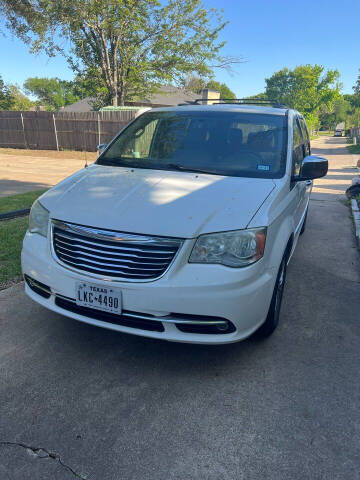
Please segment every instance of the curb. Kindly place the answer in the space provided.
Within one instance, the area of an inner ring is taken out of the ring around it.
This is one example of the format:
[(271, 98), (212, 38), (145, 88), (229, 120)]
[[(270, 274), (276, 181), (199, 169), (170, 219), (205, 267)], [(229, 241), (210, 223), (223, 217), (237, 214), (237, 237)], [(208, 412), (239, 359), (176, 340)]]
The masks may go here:
[(28, 215), (30, 212), (30, 208), (25, 208), (27, 209), (22, 209), (8, 212), (0, 213), (0, 220), (4, 220), (11, 219)]
[(355, 235), (358, 248), (360, 249), (360, 211), (356, 200), (352, 198), (351, 203), (352, 214), (355, 228)]

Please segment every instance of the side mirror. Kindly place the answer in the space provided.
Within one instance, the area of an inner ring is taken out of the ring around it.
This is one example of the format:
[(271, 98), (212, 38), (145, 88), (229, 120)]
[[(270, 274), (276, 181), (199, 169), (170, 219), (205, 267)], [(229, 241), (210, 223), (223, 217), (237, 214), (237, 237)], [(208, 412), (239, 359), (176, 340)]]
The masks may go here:
[(292, 181), (299, 181), (310, 180), (323, 177), (327, 174), (328, 170), (328, 160), (322, 157), (309, 155), (304, 158), (301, 165), (300, 174), (297, 176), (292, 177)]
[(104, 151), (107, 146), (107, 144), (106, 143), (102, 143), (102, 144), (97, 145), (97, 150), (99, 156), (103, 151)]

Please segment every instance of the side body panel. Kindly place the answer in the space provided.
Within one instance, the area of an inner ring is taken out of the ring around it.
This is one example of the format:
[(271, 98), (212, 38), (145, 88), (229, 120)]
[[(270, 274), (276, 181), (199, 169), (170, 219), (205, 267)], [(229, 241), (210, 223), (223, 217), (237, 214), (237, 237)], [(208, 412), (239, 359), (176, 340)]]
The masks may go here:
[(288, 120), (288, 148), (286, 166), (286, 172), (283, 178), (274, 180), (276, 187), (250, 222), (248, 228), (266, 225), (268, 226), (268, 230), (265, 251), (265, 255), (269, 267), (278, 269), (282, 258), (289, 243), (291, 244), (290, 258), (295, 248), (305, 216), (311, 189), (311, 185), (307, 185), (305, 181), (291, 185), (292, 165), (293, 131), (293, 119), (297, 112), (289, 111)]

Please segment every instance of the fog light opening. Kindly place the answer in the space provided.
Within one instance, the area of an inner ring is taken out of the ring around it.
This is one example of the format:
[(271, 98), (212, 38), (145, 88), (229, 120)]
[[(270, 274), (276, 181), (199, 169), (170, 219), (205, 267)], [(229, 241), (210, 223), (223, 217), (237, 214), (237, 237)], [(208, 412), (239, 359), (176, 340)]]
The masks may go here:
[(224, 324), (220, 324), (216, 326), (217, 330), (222, 331), (220, 332), (225, 332), (227, 331), (229, 327), (228, 323), (222, 323)]
[(33, 291), (44, 298), (48, 299), (51, 295), (51, 289), (49, 286), (42, 283), (36, 280), (25, 274), (24, 278), (27, 284), (30, 288)]

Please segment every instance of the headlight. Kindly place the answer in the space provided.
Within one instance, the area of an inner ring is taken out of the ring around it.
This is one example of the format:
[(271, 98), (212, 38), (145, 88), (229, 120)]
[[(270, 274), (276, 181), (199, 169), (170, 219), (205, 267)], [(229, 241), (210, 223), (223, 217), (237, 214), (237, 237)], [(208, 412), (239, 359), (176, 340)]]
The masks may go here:
[(255, 229), (250, 229), (202, 235), (198, 237), (189, 259), (189, 263), (201, 263), (220, 264), (231, 267), (240, 267), (249, 265), (257, 261), (263, 256), (266, 238), (266, 228), (257, 228)]
[(32, 233), (37, 233), (45, 237), (47, 236), (48, 228), (49, 215), (49, 211), (42, 206), (37, 199), (33, 204), (31, 208), (29, 219), (29, 231)]

